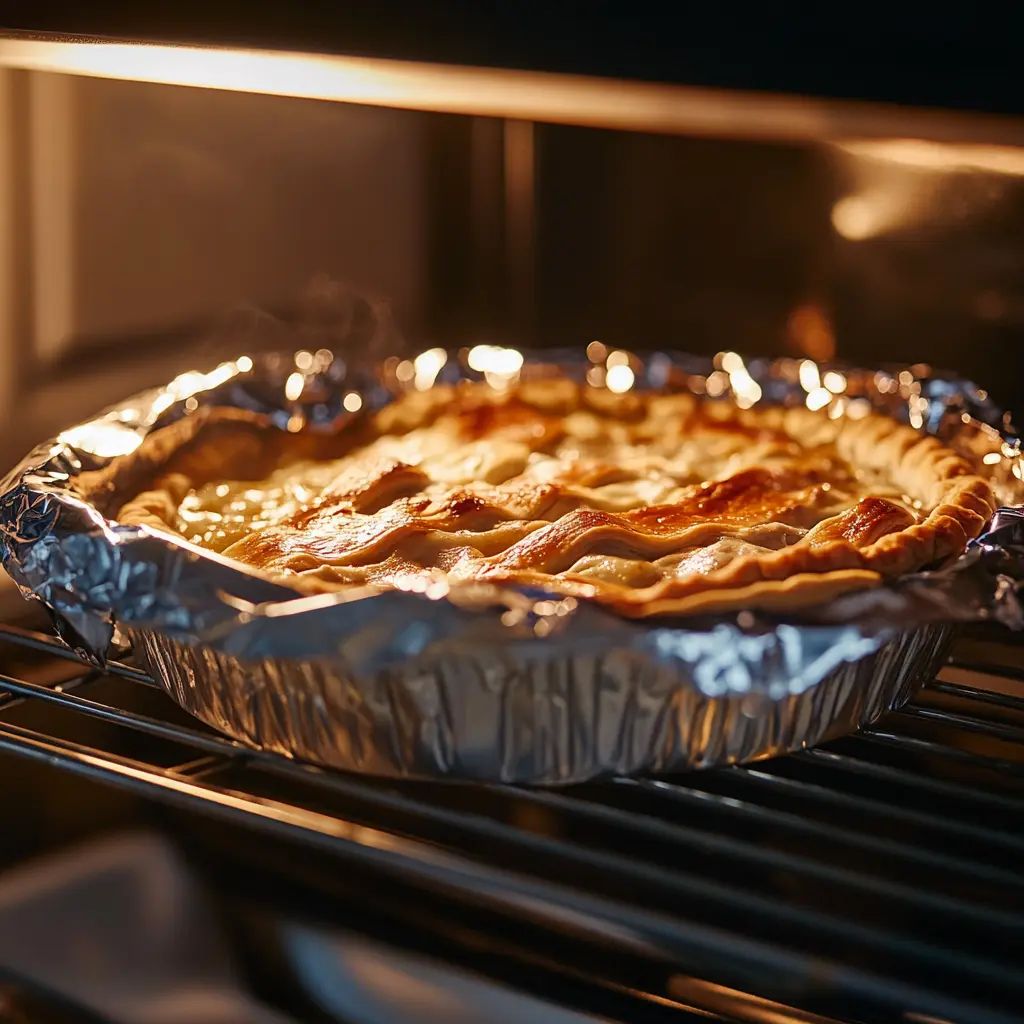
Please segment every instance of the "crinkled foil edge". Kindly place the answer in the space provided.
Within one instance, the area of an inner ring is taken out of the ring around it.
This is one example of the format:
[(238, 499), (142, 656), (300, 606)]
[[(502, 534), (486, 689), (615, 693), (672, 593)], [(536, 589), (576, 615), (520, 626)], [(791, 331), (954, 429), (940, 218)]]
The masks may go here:
[[(182, 707), (211, 726), (247, 744), (337, 768), (391, 776), (463, 778), (541, 784), (573, 782), (613, 773), (663, 772), (749, 761), (815, 744), (865, 725), (903, 702), (936, 669), (957, 622), (993, 619), (1020, 626), (1019, 582), (1024, 551), (1020, 445), (1008, 424), (974, 385), (921, 370), (870, 371), (819, 367), (806, 360), (743, 360), (733, 352), (709, 361), (678, 354), (599, 351), (526, 354), (483, 345), (467, 354), (433, 349), (414, 358), (351, 365), (329, 350), (233, 360), (207, 373), (183, 374), (168, 386), (139, 395), (32, 452), (0, 485), (0, 523), (4, 564), (26, 595), (42, 600), (68, 643), (102, 664), (115, 627), (131, 637), (151, 672)], [(1007, 503), (984, 534), (955, 563), (817, 608), (813, 617), (776, 619), (744, 613), (707, 620), (626, 622), (593, 605), (510, 588), (471, 601), (404, 592), (303, 597), (232, 562), (146, 529), (116, 525), (86, 484), (118, 468), (156, 430), (186, 439), (205, 414), (227, 410), (282, 429), (339, 430), (360, 410), (378, 408), (403, 390), (471, 377), (500, 386), (514, 377), (555, 372), (601, 387), (683, 389), (742, 402), (799, 402), (845, 416), (854, 402), (883, 410), (942, 437), (984, 466)]]

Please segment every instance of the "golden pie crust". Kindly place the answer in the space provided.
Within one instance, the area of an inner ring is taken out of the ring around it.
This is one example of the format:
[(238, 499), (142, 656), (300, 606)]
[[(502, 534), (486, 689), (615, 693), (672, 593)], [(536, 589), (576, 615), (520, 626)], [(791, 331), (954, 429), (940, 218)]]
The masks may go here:
[(881, 415), (841, 416), (799, 408), (740, 408), (728, 401), (639, 392), (621, 395), (564, 381), (541, 380), (500, 391), (474, 382), (406, 394), (379, 412), (356, 417), (326, 453), (321, 442), (228, 420), (199, 431), (167, 461), (160, 476), (120, 509), (118, 521), (169, 531), (305, 591), (363, 587), (412, 589), (434, 594), (460, 582), (537, 587), (554, 594), (589, 599), (631, 618), (755, 608), (776, 610), (806, 607), (936, 563), (961, 552), (994, 512), (993, 490), (970, 463), (935, 439)]

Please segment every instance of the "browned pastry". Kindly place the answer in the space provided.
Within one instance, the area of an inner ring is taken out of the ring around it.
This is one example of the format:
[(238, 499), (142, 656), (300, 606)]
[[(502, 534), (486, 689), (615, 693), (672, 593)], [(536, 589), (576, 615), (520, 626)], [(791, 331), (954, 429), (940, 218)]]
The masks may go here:
[(754, 608), (802, 607), (921, 568), (962, 551), (994, 510), (992, 490), (970, 464), (939, 442), (878, 414), (833, 417), (803, 408), (740, 408), (726, 401), (704, 402), (689, 395), (618, 394), (559, 381), (534, 381), (503, 392), (477, 383), (410, 393), (364, 421), (350, 453), (326, 462), (276, 455), (276, 465), (258, 482), (216, 477), (216, 456), (172, 467), (148, 490), (121, 508), (120, 522), (153, 525), (307, 590), (364, 586), (410, 589), (468, 581), (537, 586), (553, 593), (591, 599), (630, 617)]

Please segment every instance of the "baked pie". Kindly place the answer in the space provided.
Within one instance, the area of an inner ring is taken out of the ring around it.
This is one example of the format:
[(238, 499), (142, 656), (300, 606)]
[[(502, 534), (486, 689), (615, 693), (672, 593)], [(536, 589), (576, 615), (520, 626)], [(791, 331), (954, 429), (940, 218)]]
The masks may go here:
[(120, 510), (119, 522), (154, 526), (306, 590), (358, 587), (421, 589), (467, 581), (538, 588), (551, 593), (593, 600), (625, 616), (640, 617), (751, 608), (780, 609), (805, 607), (939, 562), (962, 551), (994, 511), (993, 491), (968, 462), (938, 441), (879, 414), (833, 416), (804, 408), (740, 407), (725, 400), (636, 392), (620, 394), (563, 381), (538, 380), (501, 390), (470, 382), (406, 394), (378, 412), (361, 414), (335, 440), (345, 449), (311, 458), (296, 436), (231, 423), (224, 431), (201, 431), (166, 464), (160, 478)]

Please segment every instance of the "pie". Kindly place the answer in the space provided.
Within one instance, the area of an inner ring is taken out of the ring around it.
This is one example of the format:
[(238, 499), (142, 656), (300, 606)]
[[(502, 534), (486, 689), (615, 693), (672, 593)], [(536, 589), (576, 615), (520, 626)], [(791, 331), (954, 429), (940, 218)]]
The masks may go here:
[(627, 617), (644, 617), (753, 608), (798, 609), (941, 562), (961, 552), (995, 510), (992, 489), (970, 463), (935, 439), (871, 411), (858, 416), (799, 408), (741, 407), (726, 399), (706, 400), (692, 395), (610, 391), (561, 380), (535, 380), (502, 390), (471, 382), (407, 393), (379, 411), (356, 414), (326, 455), (282, 431), (260, 431), (240, 423), (196, 433), (145, 490), (124, 504), (117, 517), (121, 523), (147, 525), (233, 559), (304, 591), (362, 587), (440, 592), (462, 583), (535, 588), (554, 595), (592, 600)]

